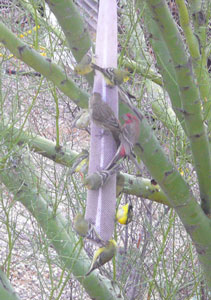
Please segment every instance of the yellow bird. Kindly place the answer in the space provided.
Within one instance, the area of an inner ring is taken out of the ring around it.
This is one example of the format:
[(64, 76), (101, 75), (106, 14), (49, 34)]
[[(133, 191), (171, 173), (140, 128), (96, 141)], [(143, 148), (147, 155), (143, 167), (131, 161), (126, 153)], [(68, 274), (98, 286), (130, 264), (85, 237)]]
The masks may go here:
[(74, 71), (77, 75), (85, 75), (93, 71), (92, 63), (94, 60), (91, 50), (89, 50), (84, 56), (80, 62), (75, 66)]
[(118, 209), (116, 216), (117, 221), (121, 224), (122, 224), (126, 225), (132, 221), (133, 213), (133, 206), (131, 204), (127, 203), (127, 204), (119, 208)]
[(116, 241), (114, 240), (109, 240), (105, 246), (106, 247), (101, 247), (95, 251), (92, 263), (91, 264), (90, 268), (86, 275), (87, 276), (95, 269), (100, 267), (112, 259), (116, 252), (117, 246)]
[(85, 237), (88, 235), (91, 230), (92, 226), (87, 220), (85, 220), (84, 216), (82, 214), (78, 213), (74, 218), (73, 223), (73, 227), (74, 229), (80, 236)]
[(75, 169), (75, 172), (78, 172), (80, 175), (82, 179), (84, 179), (84, 175), (88, 173), (88, 166), (89, 160), (90, 159), (86, 158), (82, 160)]
[(108, 86), (112, 87), (116, 85), (118, 86), (122, 84), (123, 82), (127, 82), (130, 78), (130, 73), (127, 71), (115, 68), (103, 68), (99, 66), (92, 62), (91, 65), (93, 69), (100, 71), (103, 75)]
[(75, 119), (72, 126), (77, 128), (80, 129), (87, 129), (88, 126), (90, 122), (90, 114), (88, 109), (82, 109), (75, 117)]

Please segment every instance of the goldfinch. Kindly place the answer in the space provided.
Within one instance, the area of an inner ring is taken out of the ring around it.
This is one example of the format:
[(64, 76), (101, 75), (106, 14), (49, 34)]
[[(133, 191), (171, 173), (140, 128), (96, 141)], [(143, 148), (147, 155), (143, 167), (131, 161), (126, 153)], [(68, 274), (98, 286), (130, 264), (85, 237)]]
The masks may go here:
[(92, 63), (94, 59), (93, 58), (92, 52), (90, 49), (84, 56), (80, 62), (75, 66), (74, 71), (77, 75), (85, 75), (89, 73), (93, 70)]
[(75, 117), (75, 119), (72, 126), (77, 128), (80, 129), (87, 129), (88, 126), (90, 122), (90, 117), (89, 110), (87, 109), (82, 109)]
[(73, 223), (73, 227), (74, 229), (80, 236), (85, 237), (88, 235), (91, 230), (92, 226), (87, 220), (85, 220), (84, 216), (82, 214), (78, 213), (74, 218)]
[(105, 246), (106, 247), (101, 247), (95, 251), (92, 263), (91, 264), (90, 268), (86, 275), (87, 276), (95, 269), (100, 267), (112, 259), (116, 252), (117, 246), (116, 241), (114, 240), (109, 240)]
[(119, 171), (120, 171), (121, 167), (119, 164), (115, 164), (112, 169), (106, 170), (97, 171), (85, 177), (84, 181), (84, 185), (85, 185), (87, 189), (94, 190), (98, 190), (101, 186), (105, 185), (107, 181), (111, 178), (111, 176)]
[(82, 179), (83, 181), (84, 179), (85, 174), (89, 173), (88, 172), (88, 168), (89, 160), (90, 159), (86, 158), (85, 159), (81, 161), (75, 169), (75, 172), (78, 172), (80, 175)]
[(127, 82), (130, 78), (130, 73), (127, 71), (115, 68), (103, 68), (95, 64), (96, 63), (91, 63), (92, 68), (99, 71), (103, 74), (104, 77), (107, 85), (112, 87), (116, 85), (118, 86), (122, 84), (123, 82)]
[(116, 217), (117, 221), (121, 224), (126, 225), (132, 221), (133, 213), (133, 206), (131, 204), (127, 203), (127, 204), (119, 208), (117, 212)]

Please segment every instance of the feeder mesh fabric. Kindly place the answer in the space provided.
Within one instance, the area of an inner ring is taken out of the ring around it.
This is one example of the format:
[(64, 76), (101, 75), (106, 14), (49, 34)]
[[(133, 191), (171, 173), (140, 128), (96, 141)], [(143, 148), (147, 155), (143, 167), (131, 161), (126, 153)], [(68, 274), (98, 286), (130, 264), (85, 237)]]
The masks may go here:
[[(97, 231), (103, 240), (109, 240), (112, 236), (114, 228), (116, 197), (116, 175), (113, 175), (107, 183), (97, 191), (92, 190), (88, 190), (87, 196), (86, 219), (94, 223)], [(117, 67), (117, 7), (116, 0), (100, 0), (98, 20), (96, 42), (96, 62), (99, 66), (106, 67)], [(102, 169), (110, 162), (116, 151), (116, 144), (110, 132), (105, 131), (93, 123), (91, 125), (91, 142), (90, 149), (89, 174)], [(110, 105), (117, 117), (118, 115), (118, 93), (116, 87), (112, 88), (107, 87), (102, 75), (97, 70), (95, 76), (93, 92), (99, 92), (101, 95), (103, 100)]]

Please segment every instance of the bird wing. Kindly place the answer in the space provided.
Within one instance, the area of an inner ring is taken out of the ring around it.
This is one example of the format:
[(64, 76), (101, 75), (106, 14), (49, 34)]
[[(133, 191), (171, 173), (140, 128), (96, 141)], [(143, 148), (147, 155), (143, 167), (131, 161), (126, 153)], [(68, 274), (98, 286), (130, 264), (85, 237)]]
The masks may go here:
[[(97, 104), (93, 104), (93, 111), (98, 110), (98, 112), (93, 114), (92, 115), (93, 120), (98, 123), (99, 123), (99, 125), (103, 126), (103, 123), (108, 123), (108, 129), (112, 130), (111, 131), (116, 129), (120, 131), (119, 132), (121, 131), (120, 125), (113, 111), (108, 105), (108, 104), (102, 101), (102, 102), (100, 105), (100, 106)], [(108, 122), (109, 119), (109, 124)]]

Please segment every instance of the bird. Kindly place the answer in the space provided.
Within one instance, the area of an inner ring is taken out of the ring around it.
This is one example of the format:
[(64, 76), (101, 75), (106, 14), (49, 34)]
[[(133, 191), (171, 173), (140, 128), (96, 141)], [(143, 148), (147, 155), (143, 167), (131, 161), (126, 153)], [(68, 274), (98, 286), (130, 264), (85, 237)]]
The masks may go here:
[(79, 129), (87, 129), (88, 126), (90, 122), (90, 117), (89, 110), (87, 109), (83, 109), (79, 111), (75, 117), (75, 119), (73, 123), (72, 127), (75, 127)]
[(93, 242), (96, 243), (102, 243), (102, 239), (101, 238), (96, 231), (94, 224), (93, 224), (84, 218), (84, 216), (80, 213), (78, 213), (74, 218), (73, 223), (73, 227), (76, 232), (82, 237), (88, 239)]
[(76, 232), (82, 237), (84, 237), (88, 236), (90, 231), (91, 231), (92, 227), (92, 224), (87, 221), (81, 213), (78, 213), (74, 218), (73, 223), (73, 227)]
[(117, 246), (117, 244), (115, 240), (112, 239), (108, 241), (104, 247), (101, 247), (96, 250), (94, 254), (92, 262), (89, 270), (86, 274), (85, 276), (91, 275), (90, 274), (91, 272), (97, 268), (101, 267), (103, 265), (112, 259), (116, 252)]
[(119, 121), (116, 117), (113, 111), (109, 105), (105, 102), (103, 101), (100, 93), (94, 92), (91, 97), (90, 100), (90, 116), (92, 121), (97, 125), (107, 130), (110, 130), (118, 146), (120, 142), (119, 138), (121, 131), (121, 125)]
[(140, 133), (140, 119), (136, 114), (136, 116), (130, 113), (128, 113), (123, 116), (124, 124), (122, 125), (116, 117), (113, 111), (107, 103), (103, 101), (100, 93), (94, 92), (90, 99), (90, 116), (92, 121), (99, 126), (100, 126), (107, 130), (110, 130), (116, 142), (118, 148), (116, 154), (108, 165), (105, 170), (111, 169), (118, 160), (127, 156), (129, 157), (140, 171), (142, 171), (138, 163), (132, 150), (134, 146), (138, 141)]
[(89, 162), (88, 156), (89, 158), (89, 153), (86, 149), (82, 149), (81, 153), (80, 153), (75, 157), (73, 161), (72, 166), (69, 171), (69, 175), (71, 175), (75, 172), (78, 172), (81, 176), (83, 179), (83, 175), (87, 173), (88, 165), (88, 160)]
[(93, 71), (92, 62), (94, 61), (94, 57), (91, 50), (89, 48), (89, 50), (83, 57), (79, 63), (75, 66), (74, 71), (77, 75), (85, 75)]
[(84, 179), (85, 174), (89, 173), (88, 172), (88, 168), (89, 160), (90, 159), (86, 158), (84, 159), (79, 163), (75, 169), (75, 172), (78, 172), (80, 175), (82, 179), (83, 181)]
[(92, 68), (102, 73), (105, 79), (107, 85), (111, 87), (116, 86), (114, 85), (118, 86), (125, 82), (127, 82), (130, 78), (130, 74), (128, 71), (116, 68), (103, 68), (97, 65), (93, 62), (92, 61), (91, 66)]
[(120, 141), (120, 144), (114, 156), (111, 161), (107, 166), (105, 169), (107, 170), (111, 168), (122, 158), (128, 157), (132, 159), (133, 162), (136, 161), (134, 157), (133, 148), (138, 141), (140, 133), (140, 120), (134, 115), (130, 113), (128, 113), (123, 116), (123, 120), (125, 120), (125, 122), (122, 126), (121, 131), (121, 133), (119, 137)]
[(119, 208), (118, 208), (116, 216), (117, 221), (121, 224), (125, 225), (129, 224), (132, 220), (133, 214), (133, 206), (130, 204), (128, 203), (124, 205)]
[(127, 82), (130, 78), (130, 74), (128, 71), (116, 68), (103, 68), (97, 65), (93, 62), (92, 61), (91, 66), (92, 68), (102, 73), (105, 79), (106, 83), (109, 87), (114, 87), (115, 85), (118, 87), (118, 91), (120, 98), (120, 100), (132, 110), (141, 121), (143, 118), (140, 112), (134, 105), (132, 102), (132, 98), (134, 102), (136, 99), (136, 97), (120, 86), (123, 82)]
[(96, 190), (97, 190), (102, 186), (106, 184), (113, 174), (116, 174), (121, 168), (122, 167), (118, 164), (117, 163), (114, 167), (108, 170), (105, 170), (97, 171), (85, 177), (84, 181), (84, 185), (85, 185), (87, 189)]
[(118, 86), (118, 92), (120, 101), (130, 108), (132, 111), (137, 117), (140, 121), (142, 121), (143, 117), (140, 111), (134, 104), (132, 101), (136, 101), (136, 97), (131, 94), (126, 90), (124, 89), (120, 86)]

